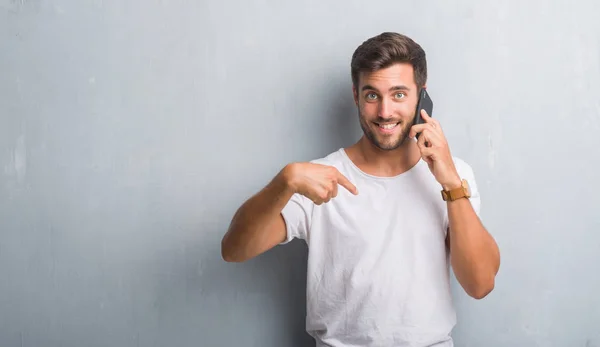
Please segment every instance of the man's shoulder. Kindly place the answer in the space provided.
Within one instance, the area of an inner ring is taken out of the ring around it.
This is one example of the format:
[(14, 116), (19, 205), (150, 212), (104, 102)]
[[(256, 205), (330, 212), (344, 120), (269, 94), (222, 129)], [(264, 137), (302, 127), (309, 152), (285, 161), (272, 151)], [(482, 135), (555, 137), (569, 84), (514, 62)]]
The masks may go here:
[(342, 148), (339, 149), (324, 156), (310, 160), (311, 163), (314, 163), (323, 165), (336, 166), (336, 167), (340, 166), (343, 162), (345, 158), (345, 155)]
[(473, 176), (473, 169), (471, 165), (465, 160), (460, 157), (454, 156), (452, 156), (456, 169), (460, 176), (469, 176), (469, 177)]

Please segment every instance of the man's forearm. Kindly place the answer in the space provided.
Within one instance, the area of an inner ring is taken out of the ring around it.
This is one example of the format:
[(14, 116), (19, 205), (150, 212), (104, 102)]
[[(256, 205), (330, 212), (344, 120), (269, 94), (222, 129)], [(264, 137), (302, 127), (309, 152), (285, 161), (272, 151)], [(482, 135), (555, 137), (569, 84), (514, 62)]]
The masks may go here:
[(448, 202), (450, 253), (452, 266), (457, 279), (461, 285), (470, 296), (479, 299), (485, 297), (494, 287), (495, 277), (499, 268), (500, 259), (498, 245), (482, 224), (467, 198)]
[(285, 225), (281, 220), (280, 213), (293, 194), (281, 172), (266, 186), (259, 192), (246, 201), (236, 212), (233, 217), (228, 230), (222, 241), (222, 252), (223, 258), (229, 261), (244, 261), (266, 251), (285, 239)]

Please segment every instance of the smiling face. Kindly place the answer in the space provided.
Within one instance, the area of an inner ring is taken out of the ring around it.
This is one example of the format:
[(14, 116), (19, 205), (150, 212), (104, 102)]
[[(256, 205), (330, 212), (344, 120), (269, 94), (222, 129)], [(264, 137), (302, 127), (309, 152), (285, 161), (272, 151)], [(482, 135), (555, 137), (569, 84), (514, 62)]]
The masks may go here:
[(414, 120), (416, 107), (418, 100), (418, 89), (414, 79), (414, 72), (411, 63), (396, 63), (388, 67), (372, 72), (361, 72), (357, 84), (353, 89), (355, 102), (358, 108), (360, 124), (365, 136), (373, 145), (382, 150), (393, 150), (404, 144)]

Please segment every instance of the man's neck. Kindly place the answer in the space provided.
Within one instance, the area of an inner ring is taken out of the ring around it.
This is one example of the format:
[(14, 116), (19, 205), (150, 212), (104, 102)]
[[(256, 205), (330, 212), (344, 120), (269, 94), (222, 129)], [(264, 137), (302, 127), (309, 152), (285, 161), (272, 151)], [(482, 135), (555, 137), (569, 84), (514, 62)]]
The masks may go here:
[(356, 166), (366, 173), (371, 175), (383, 177), (391, 177), (399, 175), (407, 171), (417, 164), (421, 157), (420, 152), (416, 143), (413, 139), (407, 138), (401, 146), (393, 150), (383, 150), (375, 146), (364, 136), (356, 143), (345, 149), (348, 156)]

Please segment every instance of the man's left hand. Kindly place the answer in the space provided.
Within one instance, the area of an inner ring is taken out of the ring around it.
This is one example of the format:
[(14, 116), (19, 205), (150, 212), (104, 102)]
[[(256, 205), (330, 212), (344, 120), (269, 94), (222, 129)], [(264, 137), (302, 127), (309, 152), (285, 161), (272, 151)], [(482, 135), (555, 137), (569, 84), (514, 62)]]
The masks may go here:
[(413, 138), (420, 133), (417, 144), (422, 156), (423, 160), (427, 162), (430, 170), (436, 179), (442, 186), (446, 190), (456, 188), (461, 186), (461, 180), (458, 174), (452, 158), (448, 144), (439, 122), (428, 115), (426, 111), (422, 109), (421, 115), (425, 123), (412, 126), (408, 137)]

